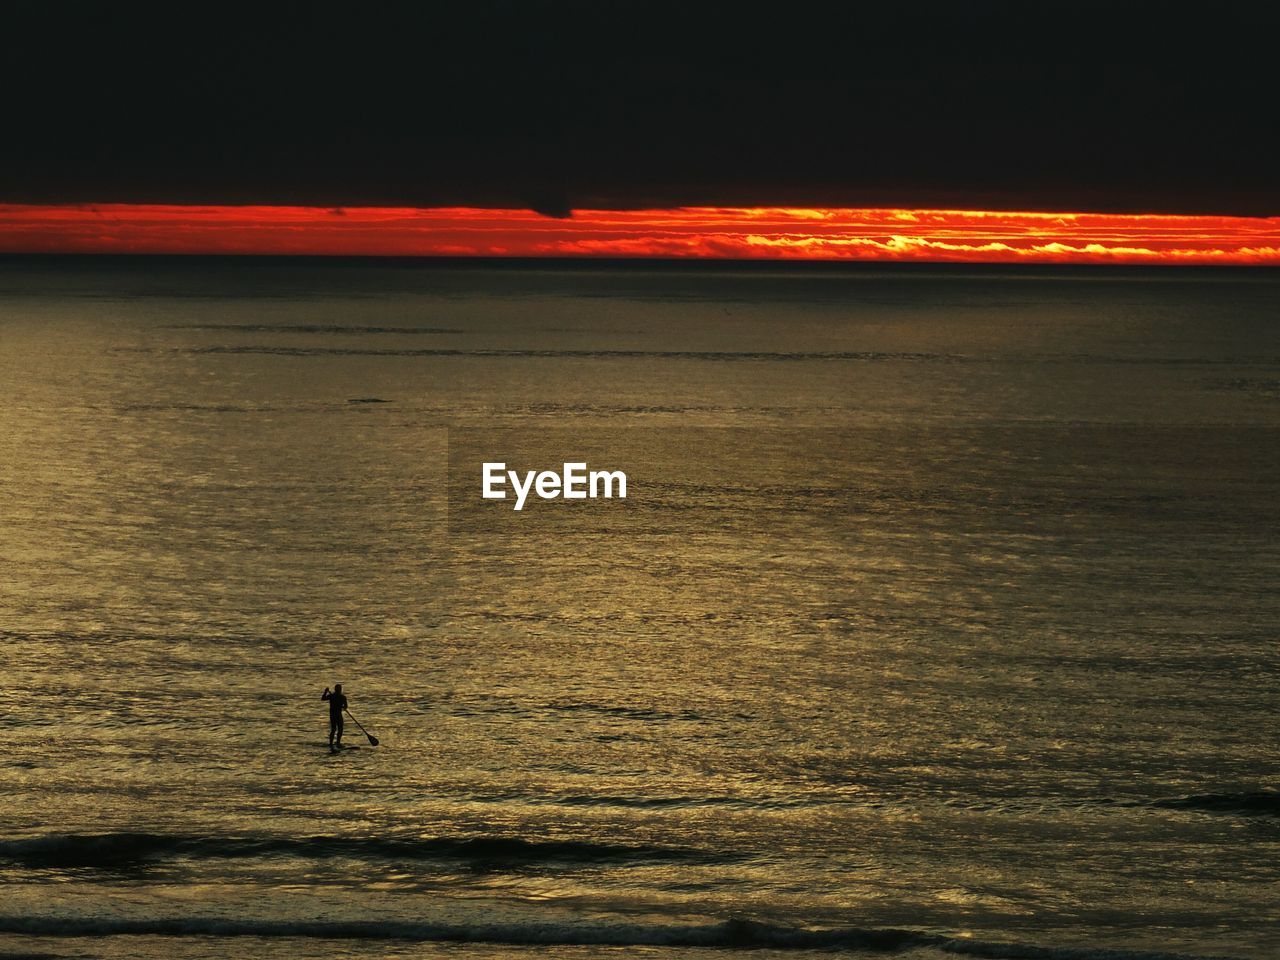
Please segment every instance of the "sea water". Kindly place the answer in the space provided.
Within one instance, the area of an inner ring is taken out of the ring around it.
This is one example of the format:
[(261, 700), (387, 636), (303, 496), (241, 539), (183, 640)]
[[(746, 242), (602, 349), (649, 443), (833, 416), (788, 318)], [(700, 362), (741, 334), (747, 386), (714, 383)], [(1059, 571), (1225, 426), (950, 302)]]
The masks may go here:
[[(683, 267), (658, 264), (533, 265), (318, 261), (10, 260), (0, 265), (0, 736), (0, 950), (58, 956), (155, 957), (719, 957), (905, 951), (908, 956), (1273, 956), (1280, 948), (1280, 593), (1280, 276), (1267, 272), (1092, 269)], [(579, 440), (626, 459), (630, 515), (590, 499), (559, 516), (481, 512), (479, 460), (508, 460), (510, 438), (534, 438), (557, 470)], [(343, 752), (330, 753), (324, 688), (338, 681), (377, 747), (348, 721)]]

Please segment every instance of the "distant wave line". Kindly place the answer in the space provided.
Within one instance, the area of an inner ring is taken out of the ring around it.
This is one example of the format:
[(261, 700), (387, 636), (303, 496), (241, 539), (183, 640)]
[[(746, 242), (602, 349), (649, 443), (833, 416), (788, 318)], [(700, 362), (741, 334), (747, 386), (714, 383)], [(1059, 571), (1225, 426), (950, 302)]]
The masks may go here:
[(135, 346), (111, 348), (112, 353), (170, 353), (188, 355), (255, 355), (297, 357), (359, 356), (384, 357), (410, 357), (618, 359), (677, 359), (750, 362), (773, 361), (922, 362), (965, 364), (977, 363), (1032, 364), (1105, 364), (1189, 367), (1214, 366), (1272, 367), (1280, 365), (1280, 357), (1155, 357), (1079, 354), (982, 355), (903, 351), (717, 351), (626, 349), (579, 349), (557, 348), (534, 349), (472, 348), (391, 348), (325, 347), (243, 344), (160, 348)]
[(332, 325), (310, 324), (273, 324), (202, 323), (198, 324), (168, 324), (163, 329), (232, 332), (248, 332), (318, 334), (371, 334), (426, 335), (461, 334), (467, 332), (461, 329), (436, 327)]
[(880, 361), (945, 361), (958, 362), (972, 359), (959, 355), (911, 352), (846, 351), (710, 351), (619, 349), (579, 349), (415, 348), (401, 349), (318, 347), (300, 347), (257, 345), (215, 346), (178, 348), (176, 352), (195, 354), (251, 354), (306, 357), (311, 356), (487, 357), (492, 358), (584, 358), (600, 359), (623, 358), (685, 359), (727, 361), (823, 360), (875, 362)]
[(735, 919), (713, 924), (529, 923), (457, 924), (414, 921), (306, 920), (265, 920), (189, 917), (131, 919), (104, 917), (34, 917), (0, 916), (0, 933), (76, 937), (124, 936), (304, 938), (501, 944), (515, 946), (653, 946), (705, 948), (873, 951), (894, 953), (909, 949), (930, 948), (953, 955), (1006, 960), (1228, 960), (1171, 953), (1088, 947), (1062, 947), (982, 941), (893, 928), (844, 928), (822, 929), (785, 926)]
[(714, 854), (689, 848), (595, 843), (570, 840), (528, 840), (516, 837), (368, 838), (329, 836), (296, 837), (278, 836), (231, 836), (221, 837), (123, 832), (100, 834), (58, 834), (0, 841), (0, 859), (32, 867), (109, 868), (177, 858), (222, 859), (285, 856), (315, 859), (341, 858), (434, 861), (463, 861), (478, 865), (501, 865), (545, 863), (628, 863), (661, 861), (695, 863), (728, 862), (742, 858), (733, 854)]

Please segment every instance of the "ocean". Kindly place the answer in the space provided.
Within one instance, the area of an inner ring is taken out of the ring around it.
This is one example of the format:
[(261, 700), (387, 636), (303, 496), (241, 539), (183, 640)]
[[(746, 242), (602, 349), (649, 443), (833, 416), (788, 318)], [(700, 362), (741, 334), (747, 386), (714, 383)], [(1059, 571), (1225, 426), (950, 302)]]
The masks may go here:
[[(0, 643), (4, 665), (0, 704), (0, 949), (5, 956), (110, 957), (706, 958), (881, 955), (1034, 958), (1273, 957), (1280, 949), (1280, 273), (1242, 270), (167, 259), (0, 260)], [(492, 451), (556, 466), (572, 454), (628, 466), (628, 500), (540, 505), (526, 515), (480, 497), (475, 461)], [(324, 688), (340, 682), (376, 746), (348, 722), (342, 752), (330, 752)]]

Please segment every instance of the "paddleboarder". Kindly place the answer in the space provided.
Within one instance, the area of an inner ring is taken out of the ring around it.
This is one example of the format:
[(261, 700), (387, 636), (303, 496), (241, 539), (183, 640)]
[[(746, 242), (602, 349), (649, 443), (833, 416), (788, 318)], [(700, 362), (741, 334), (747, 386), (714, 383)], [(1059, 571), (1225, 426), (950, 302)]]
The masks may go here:
[(344, 724), (343, 716), (349, 701), (342, 691), (342, 684), (337, 682), (332, 692), (326, 687), (321, 699), (329, 702), (330, 721), (329, 740), (330, 749), (341, 749)]

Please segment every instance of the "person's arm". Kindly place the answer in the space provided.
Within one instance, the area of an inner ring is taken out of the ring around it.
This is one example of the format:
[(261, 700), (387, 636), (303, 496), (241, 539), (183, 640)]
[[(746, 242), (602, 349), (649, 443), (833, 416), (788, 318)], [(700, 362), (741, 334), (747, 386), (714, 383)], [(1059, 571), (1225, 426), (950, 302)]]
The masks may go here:
[(331, 695), (330, 691), (328, 687), (326, 687), (321, 697), (322, 701), (326, 701), (331, 699)]

